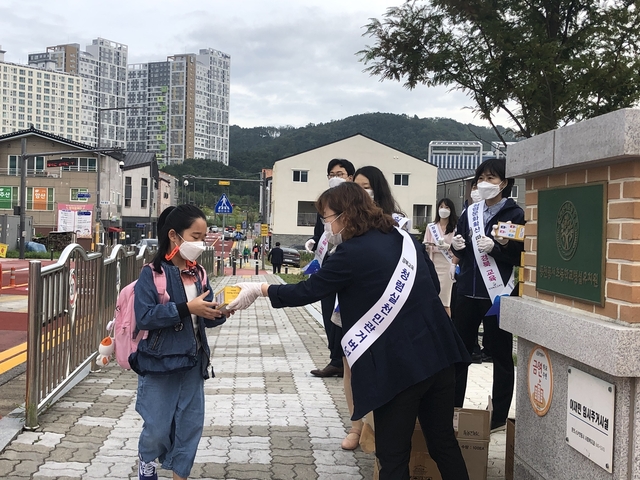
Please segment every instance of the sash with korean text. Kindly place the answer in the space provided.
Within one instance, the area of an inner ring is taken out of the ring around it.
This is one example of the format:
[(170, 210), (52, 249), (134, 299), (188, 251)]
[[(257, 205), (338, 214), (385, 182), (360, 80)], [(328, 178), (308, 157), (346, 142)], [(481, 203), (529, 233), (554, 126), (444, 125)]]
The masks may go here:
[(325, 256), (326, 256), (328, 249), (329, 242), (328, 241), (329, 236), (327, 232), (324, 232), (320, 238), (317, 247), (315, 251), (314, 259), (302, 269), (302, 273), (309, 275), (316, 273), (320, 269)]
[(409, 233), (395, 226), (398, 232), (403, 236), (402, 252), (398, 263), (382, 296), (344, 335), (341, 342), (344, 353), (350, 367), (358, 360), (363, 353), (369, 349), (391, 324), (402, 308), (411, 292), (415, 279), (417, 264), (417, 254), (415, 245)]
[[(427, 227), (429, 230), (434, 240), (436, 247), (441, 244), (444, 240), (440, 233), (438, 228), (435, 223), (429, 223)], [(438, 248), (440, 252), (450, 264), (453, 260), (453, 255), (449, 249)]]
[(485, 231), (483, 215), (485, 203), (484, 201), (480, 201), (469, 206), (467, 210), (468, 220), (472, 234), (473, 252), (482, 278), (490, 298), (493, 303), (498, 296), (510, 295), (515, 286), (514, 268), (512, 272), (509, 280), (506, 286), (504, 284), (498, 268), (495, 259), (487, 253), (480, 253), (478, 249), (478, 241), (480, 237), (484, 236)]

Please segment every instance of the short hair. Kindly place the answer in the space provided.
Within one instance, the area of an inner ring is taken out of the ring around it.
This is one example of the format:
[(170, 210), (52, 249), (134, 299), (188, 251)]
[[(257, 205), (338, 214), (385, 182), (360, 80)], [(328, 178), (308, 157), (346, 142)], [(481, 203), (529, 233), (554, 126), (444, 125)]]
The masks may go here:
[(316, 209), (323, 216), (325, 208), (329, 208), (337, 214), (341, 214), (341, 221), (344, 226), (342, 237), (346, 239), (361, 235), (373, 229), (377, 229), (385, 233), (390, 232), (396, 224), (392, 217), (384, 212), (359, 185), (352, 182), (345, 182), (322, 193), (316, 202)]
[(276, 242), (275, 244), (276, 246), (280, 246), (280, 242)]
[(502, 198), (510, 197), (514, 182), (514, 178), (506, 178), (506, 159), (502, 158), (490, 158), (480, 163), (476, 170), (472, 185), (477, 185), (479, 177), (486, 172), (495, 175), (502, 181), (506, 180), (507, 184), (501, 193)]
[(353, 176), (355, 172), (355, 168), (353, 164), (349, 161), (345, 159), (339, 158), (333, 158), (329, 163), (327, 169), (327, 175), (329, 175), (332, 169), (336, 166), (340, 166), (346, 170), (348, 176)]

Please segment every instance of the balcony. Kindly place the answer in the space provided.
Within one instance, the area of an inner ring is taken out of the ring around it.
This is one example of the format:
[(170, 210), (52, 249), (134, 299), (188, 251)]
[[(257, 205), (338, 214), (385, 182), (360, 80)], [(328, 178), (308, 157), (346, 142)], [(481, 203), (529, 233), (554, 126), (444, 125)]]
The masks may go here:
[[(54, 172), (40, 169), (27, 169), (27, 177), (55, 178), (61, 177), (59, 171)], [(10, 168), (0, 168), (0, 176), (20, 176), (20, 168)]]

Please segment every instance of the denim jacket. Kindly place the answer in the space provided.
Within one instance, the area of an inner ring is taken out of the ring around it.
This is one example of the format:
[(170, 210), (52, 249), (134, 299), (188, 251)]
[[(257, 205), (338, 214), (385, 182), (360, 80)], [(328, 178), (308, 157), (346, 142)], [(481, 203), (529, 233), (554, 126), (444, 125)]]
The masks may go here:
[[(136, 325), (139, 330), (148, 330), (148, 337), (139, 342), (137, 351), (131, 354), (129, 359), (131, 367), (138, 375), (155, 374), (170, 374), (188, 370), (197, 364), (198, 354), (202, 356), (202, 374), (205, 379), (209, 378), (208, 368), (210, 364), (210, 351), (204, 327), (217, 327), (226, 321), (226, 316), (211, 321), (198, 316), (198, 325), (202, 348), (198, 351), (196, 337), (191, 316), (187, 307), (187, 300), (179, 268), (164, 261), (162, 265), (166, 278), (166, 291), (170, 299), (165, 305), (160, 303), (153, 279), (153, 273), (150, 268), (143, 268), (134, 289), (134, 307), (136, 319)], [(208, 280), (203, 290), (210, 292), (204, 300), (213, 301), (213, 292)], [(203, 291), (200, 273), (196, 278), (196, 287), (199, 296)], [(202, 274), (202, 267), (198, 266), (198, 270)], [(210, 376), (215, 376), (212, 368)]]

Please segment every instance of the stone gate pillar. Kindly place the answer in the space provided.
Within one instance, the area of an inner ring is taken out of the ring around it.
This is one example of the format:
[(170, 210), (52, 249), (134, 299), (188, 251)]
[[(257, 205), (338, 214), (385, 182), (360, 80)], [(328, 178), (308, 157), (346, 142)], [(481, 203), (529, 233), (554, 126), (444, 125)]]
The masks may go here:
[(526, 228), (523, 297), (504, 297), (501, 306), (501, 327), (518, 336), (518, 356), (516, 397), (517, 407), (514, 470), (514, 478), (519, 480), (602, 479), (640, 479), (640, 110), (624, 109), (531, 138), (509, 147), (507, 158), (507, 176), (526, 178)]

